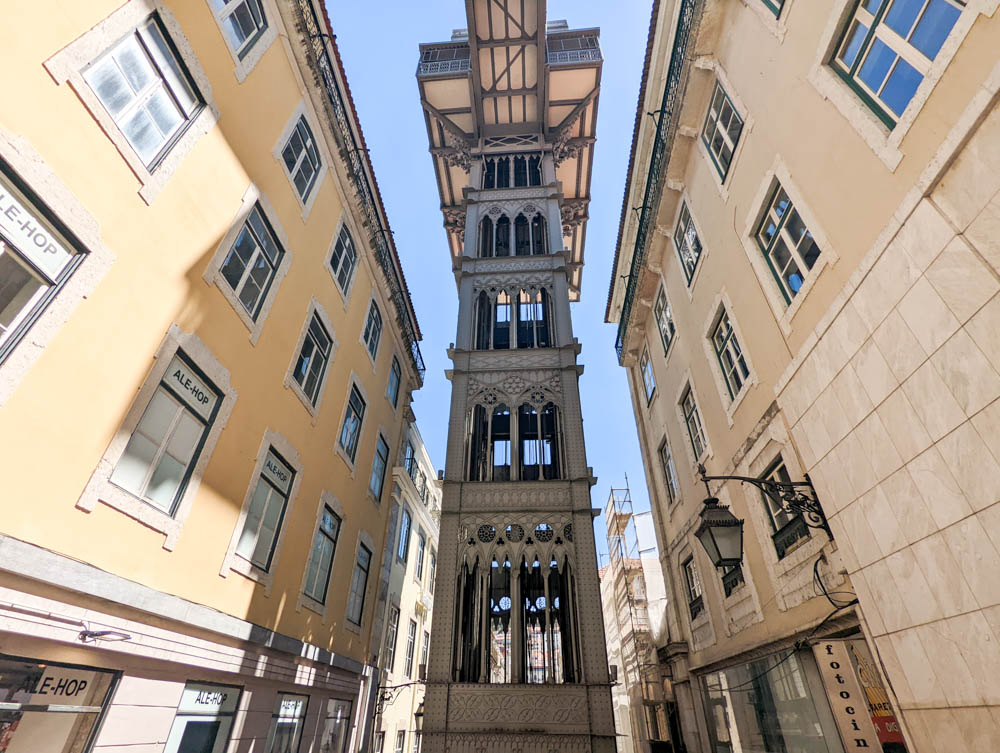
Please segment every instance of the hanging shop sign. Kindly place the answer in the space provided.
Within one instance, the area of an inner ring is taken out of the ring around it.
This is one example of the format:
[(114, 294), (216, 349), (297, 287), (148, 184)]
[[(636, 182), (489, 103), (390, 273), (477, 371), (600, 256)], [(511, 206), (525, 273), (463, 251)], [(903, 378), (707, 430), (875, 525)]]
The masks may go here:
[(862, 640), (847, 641), (854, 667), (867, 698), (870, 716), (883, 747), (892, 746), (892, 750), (901, 753), (906, 753), (905, 743), (899, 723), (867, 643)]
[(864, 693), (849, 652), (848, 641), (840, 640), (824, 640), (812, 646), (821, 677), (828, 696), (831, 709), (846, 751), (866, 750), (881, 751), (882, 746), (869, 712), (868, 696)]

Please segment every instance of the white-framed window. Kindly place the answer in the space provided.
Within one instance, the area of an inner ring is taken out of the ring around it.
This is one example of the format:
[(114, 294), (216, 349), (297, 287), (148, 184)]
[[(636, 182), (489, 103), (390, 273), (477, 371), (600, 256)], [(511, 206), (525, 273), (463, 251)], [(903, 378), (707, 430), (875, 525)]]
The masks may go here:
[(83, 72), (83, 77), (138, 157), (147, 168), (152, 169), (162, 159), (181, 132), (195, 119), (205, 104), (198, 89), (181, 61), (158, 16), (154, 13), (138, 26), (135, 30), (104, 53)]
[(417, 554), (415, 566), (415, 576), (418, 581), (423, 580), (423, 574), (426, 550), (426, 536), (422, 530), (418, 530), (417, 539)]
[(394, 663), (400, 613), (399, 607), (391, 606), (386, 634), (385, 658), (384, 669), (391, 674), (394, 670)]
[(318, 149), (311, 129), (303, 113), (297, 121), (281, 151), (281, 158), (300, 200), (305, 204), (314, 186), (321, 169), (321, 162)]
[(405, 753), (405, 730), (399, 730), (396, 735), (396, 741), (394, 751), (394, 753)]
[(720, 311), (717, 322), (711, 336), (713, 347), (726, 384), (730, 399), (734, 401), (751, 374), (746, 360), (733, 328), (728, 312), (723, 306)]
[(397, 558), (404, 563), (407, 561), (411, 529), (411, 525), (412, 519), (409, 510), (404, 506), (402, 509), (400, 531), (397, 546)]
[(325, 602), (342, 521), (328, 505), (324, 505), (314, 537), (307, 566), (304, 588), (305, 594), (315, 601), (321, 604)]
[(417, 622), (411, 619), (408, 624), (407, 641), (404, 665), (404, 676), (410, 680), (412, 677), (414, 664), (415, 648), (417, 629)]
[(221, 404), (221, 393), (182, 351), (177, 351), (145, 409), (110, 477), (111, 483), (140, 498), (164, 512), (173, 515)]
[(702, 252), (702, 244), (686, 202), (682, 202), (681, 207), (673, 237), (674, 243), (686, 277), (686, 281), (690, 285)]
[(332, 350), (332, 338), (317, 313), (313, 312), (310, 322), (300, 348), (292, 376), (301, 389), (308, 402), (313, 406), (317, 405), (329, 363)]
[(702, 612), (704, 608), (702, 586), (699, 573), (692, 557), (688, 557), (682, 564), (682, 568), (689, 605), (690, 616), (692, 621), (696, 619)]
[(830, 65), (889, 128), (893, 128), (913, 97), (966, 6), (964, 0), (857, 0), (854, 9), (848, 18)]
[(357, 387), (352, 385), (349, 395), (343, 424), (338, 441), (340, 446), (348, 456), (353, 464), (356, 457), (358, 445), (366, 407), (366, 403)]
[(675, 333), (675, 325), (673, 319), (671, 310), (666, 295), (665, 286), (661, 284), (654, 306), (654, 315), (657, 326), (665, 352), (669, 351), (670, 346), (673, 341)]
[(690, 386), (684, 391), (681, 401), (682, 412), (692, 448), (696, 460), (702, 457), (707, 448), (707, 442), (700, 413), (692, 390)]
[(241, 60), (246, 56), (268, 28), (268, 22), (261, 0), (209, 0), (210, 5), (222, 29), (226, 41), (234, 55)]
[(787, 305), (798, 293), (802, 287), (805, 279), (821, 255), (821, 249), (781, 184), (776, 181), (769, 198), (767, 207), (755, 231), (756, 242), (767, 263)]
[(220, 268), (220, 275), (229, 286), (252, 320), (256, 321), (281, 261), (284, 252), (277, 240), (274, 233), (259, 204), (255, 204)]
[(649, 355), (648, 347), (644, 347), (639, 364), (647, 400), (647, 404), (651, 401), (656, 389), (655, 379), (652, 366)]
[(374, 753), (384, 753), (385, 733), (386, 732), (380, 731), (375, 734), (374, 749)]
[(263, 464), (236, 549), (236, 553), (264, 571), (269, 571), (279, 533), (284, 519), (290, 493), (295, 475), (294, 471), (274, 449), (270, 447)]
[(359, 544), (349, 592), (347, 619), (355, 625), (361, 625), (365, 600), (365, 596), (371, 563), (372, 553), (364, 544)]
[(341, 291), (346, 295), (349, 289), (357, 263), (357, 252), (352, 238), (345, 223), (341, 228), (334, 243), (329, 262), (331, 271)]
[(744, 121), (737, 111), (734, 104), (723, 88), (721, 82), (717, 81), (710, 102), (702, 132), (702, 139), (722, 180), (726, 178), (743, 129)]
[(347, 747), (350, 739), (352, 708), (352, 701), (337, 699), (329, 699), (327, 703), (327, 713), (322, 740), (319, 747), (325, 753), (347, 753)]
[(658, 454), (665, 481), (665, 485), (667, 492), (670, 504), (672, 504), (679, 498), (679, 483), (674, 462), (668, 441), (665, 437), (658, 449)]
[(374, 300), (372, 300), (370, 306), (362, 339), (370, 356), (374, 359), (376, 357), (383, 325), (382, 315), (378, 306)]
[(278, 692), (275, 709), (272, 715), (266, 753), (297, 753), (301, 741), (308, 704), (308, 696)]
[(436, 576), (436, 563), (437, 559), (436, 554), (436, 549), (431, 549), (428, 580), (428, 586), (430, 594), (433, 596)]
[(380, 500), (384, 485), (385, 476), (389, 457), (389, 446), (380, 433), (377, 438), (376, 447), (369, 485), (369, 490), (374, 496), (376, 500)]
[(394, 408), (398, 406), (398, 402), (401, 382), (401, 367), (398, 359), (393, 355), (387, 385), (386, 396)]

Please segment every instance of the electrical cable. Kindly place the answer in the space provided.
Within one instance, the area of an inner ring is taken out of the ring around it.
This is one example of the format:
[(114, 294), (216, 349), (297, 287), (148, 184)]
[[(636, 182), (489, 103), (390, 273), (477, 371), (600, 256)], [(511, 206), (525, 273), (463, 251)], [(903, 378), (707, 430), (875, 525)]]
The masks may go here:
[(836, 591), (832, 593), (841, 594), (849, 594), (854, 598), (848, 602), (840, 603), (832, 598), (832, 594), (826, 587), (819, 574), (818, 566), (820, 561), (825, 558), (822, 553), (814, 562), (813, 569), (814, 582), (818, 584), (827, 600), (835, 607), (839, 609), (844, 609), (858, 603), (857, 597), (855, 593)]

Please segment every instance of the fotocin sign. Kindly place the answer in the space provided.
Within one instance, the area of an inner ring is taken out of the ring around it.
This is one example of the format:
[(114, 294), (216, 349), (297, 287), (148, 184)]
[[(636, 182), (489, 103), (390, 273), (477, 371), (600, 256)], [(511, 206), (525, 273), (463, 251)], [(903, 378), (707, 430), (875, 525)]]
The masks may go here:
[(845, 640), (826, 640), (814, 645), (813, 649), (823, 683), (828, 695), (830, 705), (846, 751), (866, 750), (881, 751), (882, 747), (870, 715), (868, 701), (853, 666)]

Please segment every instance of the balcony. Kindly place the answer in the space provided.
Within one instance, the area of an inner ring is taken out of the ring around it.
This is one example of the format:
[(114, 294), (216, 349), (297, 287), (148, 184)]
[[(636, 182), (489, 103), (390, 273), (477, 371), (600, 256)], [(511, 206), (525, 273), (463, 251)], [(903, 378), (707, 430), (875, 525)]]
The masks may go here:
[(779, 560), (784, 558), (790, 549), (798, 542), (809, 537), (809, 530), (802, 516), (798, 515), (790, 519), (786, 525), (772, 535), (777, 556)]
[(465, 45), (437, 47), (422, 50), (417, 72), (417, 76), (452, 75), (457, 75), (471, 72), (470, 47)]
[(590, 63), (600, 63), (603, 59), (597, 34), (584, 34), (575, 36), (549, 37), (546, 44), (546, 62), (550, 65), (576, 65)]

